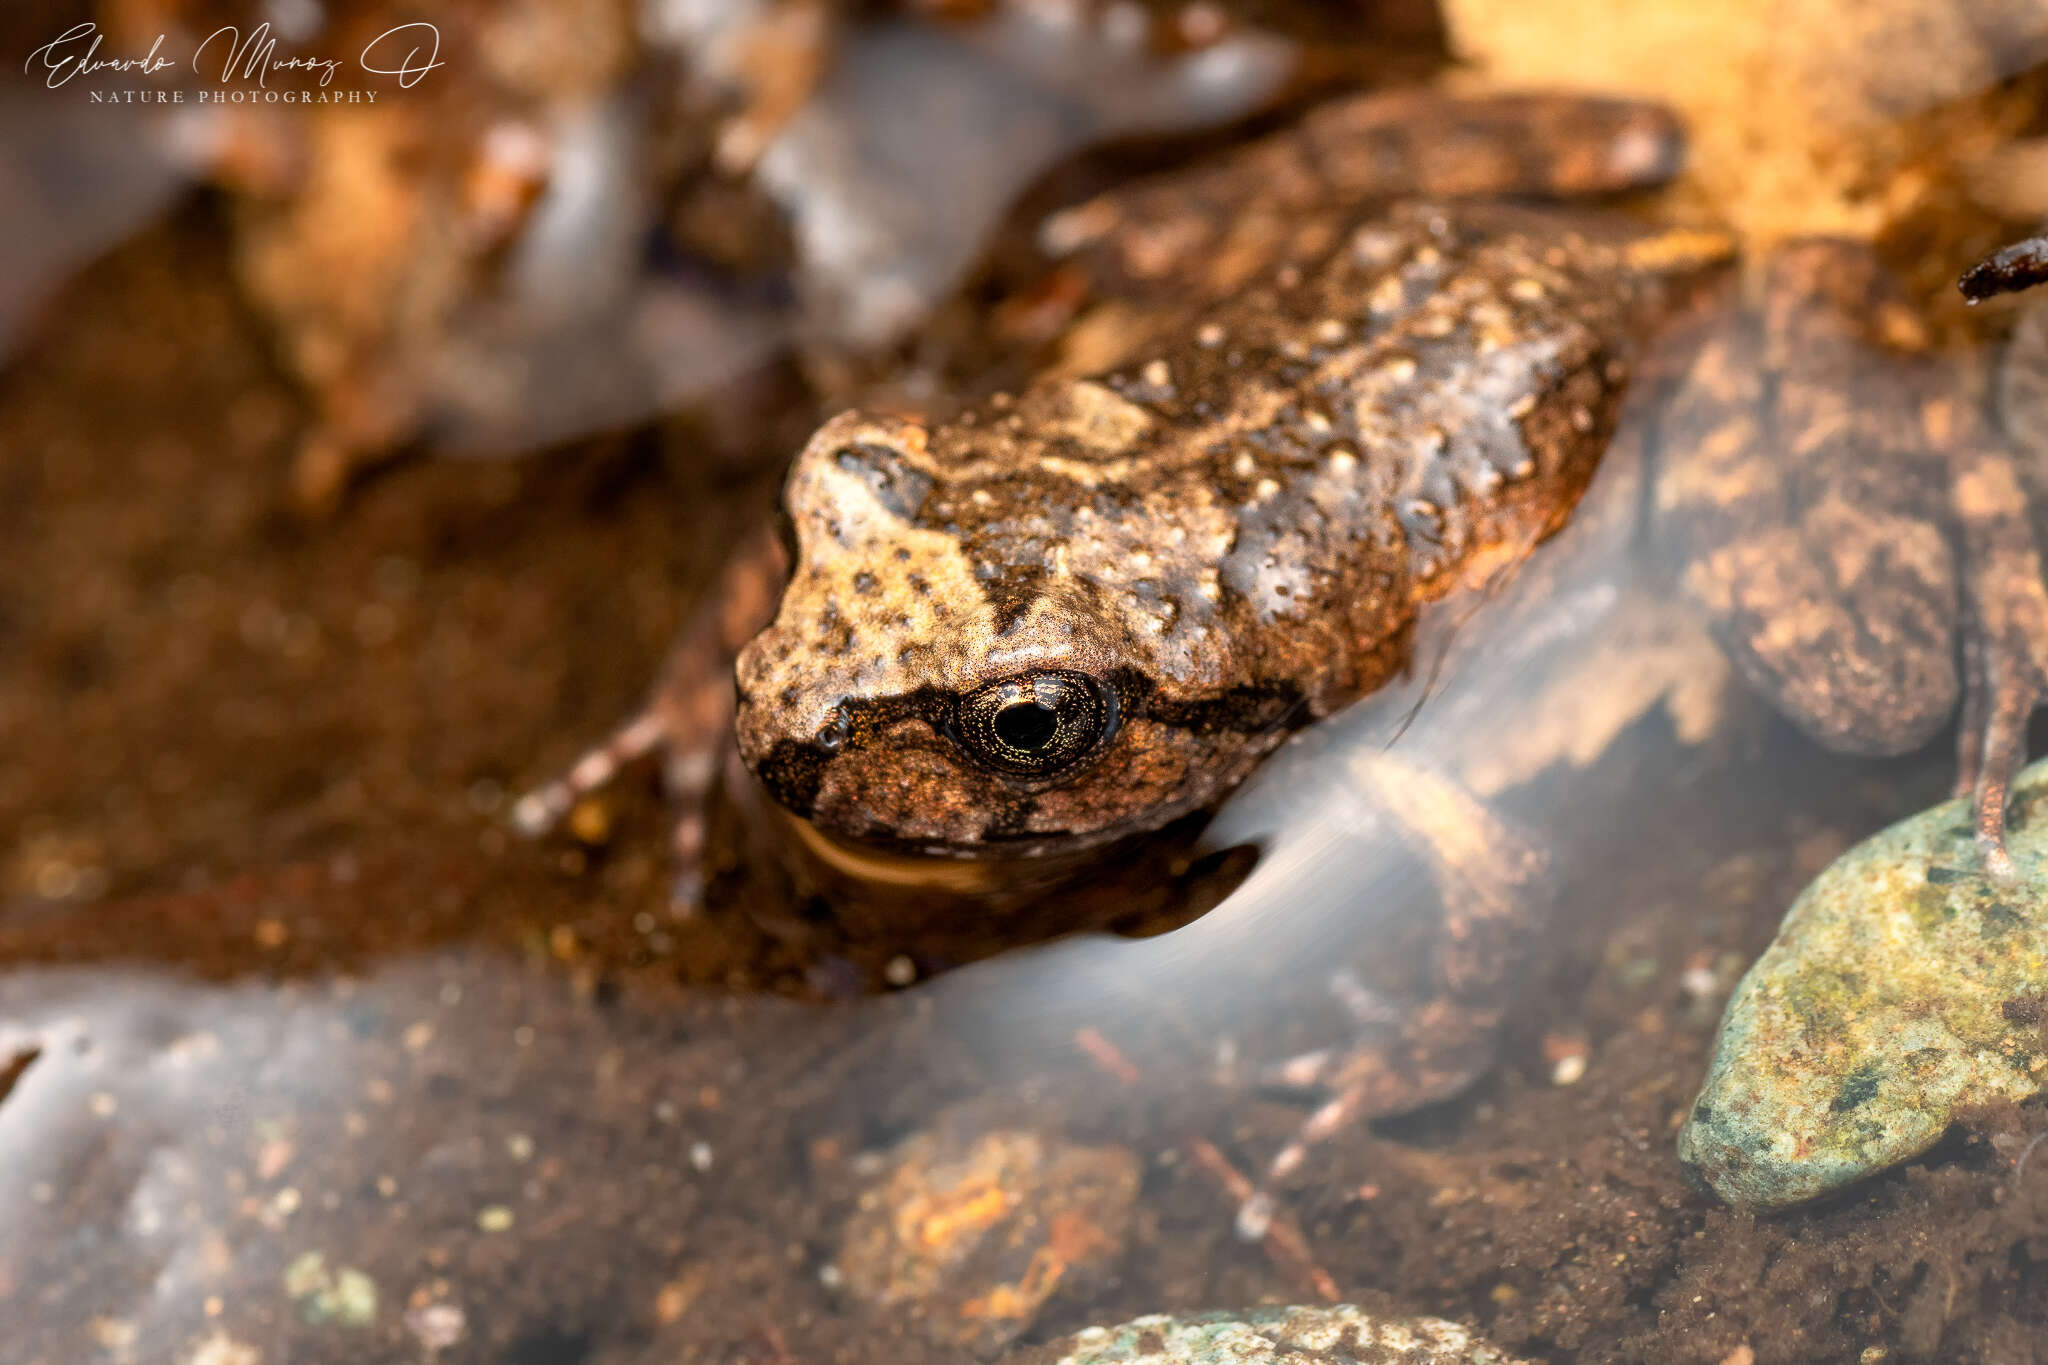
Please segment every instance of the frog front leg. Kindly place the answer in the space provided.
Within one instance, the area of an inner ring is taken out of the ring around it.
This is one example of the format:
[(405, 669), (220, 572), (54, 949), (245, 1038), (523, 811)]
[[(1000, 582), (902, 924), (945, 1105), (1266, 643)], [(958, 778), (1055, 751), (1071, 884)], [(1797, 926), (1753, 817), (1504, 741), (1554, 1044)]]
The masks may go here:
[(706, 803), (732, 741), (734, 659), (743, 645), (771, 619), (788, 571), (786, 553), (772, 526), (765, 523), (740, 541), (717, 578), (710, 584), (675, 641), (648, 700), (603, 741), (586, 751), (561, 775), (518, 800), (511, 816), (516, 829), (529, 836), (543, 835), (562, 820), (579, 799), (608, 785), (624, 767), (658, 750), (664, 755), (664, 782), (675, 804), (673, 832), (677, 905), (693, 908), (699, 890), (698, 873), (703, 847)]
[(1351, 774), (1369, 801), (1394, 819), (1406, 841), (1430, 863), (1442, 906), (1442, 925), (1434, 957), (1431, 994), (1410, 1009), (1374, 996), (1340, 973), (1332, 986), (1361, 1032), (1351, 1047), (1318, 1051), (1276, 1064), (1262, 1078), (1271, 1087), (1320, 1095), (1321, 1102), (1269, 1164), (1263, 1180), (1238, 1211), (1236, 1228), (1247, 1241), (1263, 1237), (1276, 1209), (1273, 1186), (1301, 1167), (1313, 1147), (1362, 1122), (1408, 1112), (1460, 1094), (1493, 1064), (1501, 1018), (1513, 1003), (1552, 897), (1548, 857), (1538, 845), (1455, 781), (1425, 766), (1376, 751), (1351, 760)]

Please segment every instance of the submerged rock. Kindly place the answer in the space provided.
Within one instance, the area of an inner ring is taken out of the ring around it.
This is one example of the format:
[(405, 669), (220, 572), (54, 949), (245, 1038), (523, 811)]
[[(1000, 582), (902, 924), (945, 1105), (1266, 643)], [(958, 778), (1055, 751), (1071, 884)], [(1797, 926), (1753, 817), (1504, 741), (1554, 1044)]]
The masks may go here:
[(1013, 1129), (978, 1131), (956, 1111), (898, 1146), (893, 1167), (865, 1193), (847, 1227), (835, 1268), (852, 1295), (877, 1307), (908, 1309), (934, 1343), (991, 1356), (1027, 1328), (1049, 1300), (1100, 1281), (1122, 1255), (1140, 1182), (1140, 1162), (1124, 1147), (1076, 1145), (1050, 1134)]
[(1275, 1365), (1308, 1359), (1335, 1365), (1373, 1365), (1397, 1361), (1404, 1365), (1518, 1365), (1517, 1359), (1479, 1339), (1469, 1328), (1437, 1318), (1376, 1315), (1350, 1304), (1322, 1307), (1282, 1307), (1176, 1316), (1155, 1313), (1110, 1328), (1091, 1327), (1045, 1350), (1043, 1358), (1059, 1365)]
[(1781, 1206), (1826, 1193), (1927, 1150), (1965, 1107), (2030, 1098), (2048, 1088), (2048, 759), (2026, 768), (2015, 783), (2008, 828), (2015, 876), (2009, 883), (1987, 878), (1975, 847), (1968, 801), (1949, 801), (1877, 833), (1836, 860), (1798, 897), (1771, 946), (1737, 987), (1724, 1016), (1707, 1079), (1679, 1139), (1679, 1154), (1689, 1171), (1733, 1205)]

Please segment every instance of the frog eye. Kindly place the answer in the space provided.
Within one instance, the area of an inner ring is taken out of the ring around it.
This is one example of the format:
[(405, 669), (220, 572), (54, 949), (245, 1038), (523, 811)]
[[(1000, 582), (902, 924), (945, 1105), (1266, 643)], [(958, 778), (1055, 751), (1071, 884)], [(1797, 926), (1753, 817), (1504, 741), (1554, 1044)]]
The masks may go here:
[(971, 758), (986, 766), (1011, 775), (1039, 778), (1050, 777), (1095, 752), (1114, 732), (1118, 715), (1114, 691), (1094, 678), (1075, 672), (1043, 672), (989, 684), (962, 698), (956, 708), (952, 738)]

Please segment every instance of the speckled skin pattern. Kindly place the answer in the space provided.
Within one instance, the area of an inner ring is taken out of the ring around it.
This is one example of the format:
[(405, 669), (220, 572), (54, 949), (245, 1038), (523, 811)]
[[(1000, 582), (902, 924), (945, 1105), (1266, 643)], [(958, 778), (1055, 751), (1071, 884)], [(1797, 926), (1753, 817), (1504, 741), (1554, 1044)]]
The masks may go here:
[[(1677, 172), (1684, 142), (1670, 113), (1645, 103), (1556, 95), (1459, 98), (1422, 89), (1338, 98), (1291, 128), (1051, 215), (1039, 235), (1067, 286), (1034, 382), (937, 425), (898, 413), (837, 416), (798, 455), (785, 487), (783, 537), (745, 538), (682, 631), (647, 705), (563, 774), (517, 802), (514, 824), (537, 835), (638, 757), (660, 751), (675, 812), (676, 901), (698, 901), (709, 796), (723, 785), (808, 890), (829, 895), (839, 922), (874, 892), (876, 921), (910, 934), (1075, 883), (1108, 846), (1219, 802), (1288, 734), (1371, 690), (1408, 663), (1414, 624), (1431, 602), (1495, 579), (1567, 518), (1607, 444), (1638, 341), (1714, 276), (1732, 249), (1722, 234), (1662, 229), (1576, 200), (1656, 187)], [(764, 790), (792, 816), (782, 821), (753, 805)], [(942, 881), (967, 909), (933, 898)], [(922, 911), (901, 919), (912, 884)]]
[[(921, 853), (1015, 855), (1147, 831), (1227, 795), (1284, 736), (1372, 690), (1405, 664), (1411, 628), (1426, 604), (1506, 570), (1564, 521), (1599, 461), (1630, 376), (1631, 341), (1673, 291), (1726, 253), (1718, 237), (1658, 232), (1617, 216), (1496, 204), (1422, 204), (1361, 216), (1313, 260), (1284, 260), (1126, 364), (1082, 377), (1057, 376), (935, 426), (850, 412), (827, 423), (794, 462), (784, 500), (796, 537), (792, 575), (773, 622), (739, 656), (737, 738), (747, 765), (790, 810), (843, 837)], [(1038, 740), (1033, 723), (1052, 734), (1034, 748), (1003, 743), (1003, 725)]]
[[(1406, 663), (1412, 627), (1428, 604), (1510, 566), (1568, 515), (1608, 438), (1638, 336), (1731, 250), (1720, 235), (1653, 229), (1606, 211), (1498, 203), (1501, 195), (1560, 199), (1654, 187), (1676, 172), (1682, 143), (1673, 116), (1648, 104), (1559, 96), (1458, 98), (1417, 90), (1334, 100), (1283, 132), (1052, 215), (1039, 234), (1085, 299), (1041, 379), (937, 426), (897, 417), (841, 415), (809, 442), (788, 480), (785, 551), (745, 552), (688, 628), (648, 708), (517, 810), (518, 825), (537, 833), (638, 754), (665, 750), (685, 900), (703, 842), (703, 805), (728, 744), (821, 848), (1051, 865), (1214, 804), (1286, 735), (1369, 691)], [(1732, 304), (1659, 351), (1646, 443), (1656, 481), (1651, 535), (1741, 671), (1818, 742), (1855, 753), (1915, 749), (1960, 706), (1957, 790), (1970, 792), (1987, 865), (2002, 876), (2005, 795), (2048, 678), (2048, 595), (2023, 462), (2037, 401), (1987, 423), (1974, 371), (1944, 355), (1869, 244), (1818, 237), (1784, 242), (1749, 269)]]

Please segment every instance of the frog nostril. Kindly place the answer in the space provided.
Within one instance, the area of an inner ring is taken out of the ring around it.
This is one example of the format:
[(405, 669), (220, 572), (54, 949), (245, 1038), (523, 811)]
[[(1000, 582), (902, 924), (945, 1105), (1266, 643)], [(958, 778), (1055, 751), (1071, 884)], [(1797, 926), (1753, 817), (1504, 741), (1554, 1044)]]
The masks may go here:
[(1021, 751), (1035, 753), (1043, 750), (1054, 740), (1059, 728), (1059, 718), (1056, 710), (1034, 701), (1018, 701), (1000, 709), (992, 719), (992, 725), (998, 737), (1006, 744)]
[(830, 717), (814, 734), (814, 743), (828, 754), (837, 752), (850, 736), (852, 727), (850, 716), (843, 705), (834, 709)]

